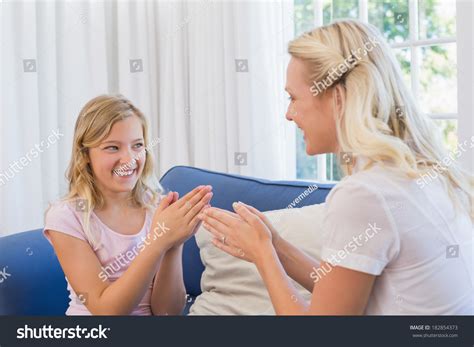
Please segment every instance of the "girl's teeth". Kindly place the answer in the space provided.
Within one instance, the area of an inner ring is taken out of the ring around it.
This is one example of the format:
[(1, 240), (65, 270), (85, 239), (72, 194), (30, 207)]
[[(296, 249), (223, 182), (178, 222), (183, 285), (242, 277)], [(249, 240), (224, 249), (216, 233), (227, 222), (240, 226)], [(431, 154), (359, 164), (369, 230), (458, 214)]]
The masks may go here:
[(128, 176), (132, 175), (135, 170), (124, 171), (118, 170), (114, 170), (114, 172), (116, 175), (121, 177)]

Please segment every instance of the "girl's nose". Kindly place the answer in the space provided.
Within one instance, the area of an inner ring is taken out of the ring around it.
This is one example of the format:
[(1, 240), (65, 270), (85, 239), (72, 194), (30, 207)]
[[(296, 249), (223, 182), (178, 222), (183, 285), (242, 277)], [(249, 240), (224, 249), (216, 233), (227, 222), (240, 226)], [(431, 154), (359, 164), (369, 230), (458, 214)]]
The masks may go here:
[(120, 161), (120, 165), (125, 165), (133, 167), (138, 158), (136, 158), (130, 150), (126, 150), (121, 157)]

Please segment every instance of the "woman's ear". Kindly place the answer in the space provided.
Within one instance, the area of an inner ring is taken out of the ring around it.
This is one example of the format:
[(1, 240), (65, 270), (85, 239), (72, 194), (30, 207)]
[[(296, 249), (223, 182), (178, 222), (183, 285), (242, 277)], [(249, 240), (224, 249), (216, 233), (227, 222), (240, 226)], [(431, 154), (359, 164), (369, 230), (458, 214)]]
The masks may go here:
[(335, 86), (333, 90), (333, 94), (335, 110), (338, 119), (340, 119), (341, 118), (345, 110), (345, 98), (346, 96), (344, 87), (340, 83)]

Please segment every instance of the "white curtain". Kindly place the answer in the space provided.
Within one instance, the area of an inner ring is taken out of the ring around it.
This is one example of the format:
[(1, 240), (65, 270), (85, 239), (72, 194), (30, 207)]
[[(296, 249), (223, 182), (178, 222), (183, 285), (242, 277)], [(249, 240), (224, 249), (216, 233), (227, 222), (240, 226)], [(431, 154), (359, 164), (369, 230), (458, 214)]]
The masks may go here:
[(133, 101), (147, 116), (150, 122), (151, 138), (161, 142), (153, 148), (157, 161), (157, 176), (161, 175), (174, 165), (188, 165), (226, 172), (276, 179), (291, 179), (295, 177), (294, 127), (284, 119), (287, 104), (284, 88), (288, 58), (286, 51), (288, 41), (293, 37), (293, 2), (222, 2), (205, 0), (185, 2), (34, 2), (4, 1), (0, 3), (1, 74), (0, 85), (0, 236), (42, 227), (44, 211), (49, 203), (64, 195), (68, 188), (64, 176), (70, 157), (74, 123), (81, 108), (89, 99), (103, 93), (121, 93)]

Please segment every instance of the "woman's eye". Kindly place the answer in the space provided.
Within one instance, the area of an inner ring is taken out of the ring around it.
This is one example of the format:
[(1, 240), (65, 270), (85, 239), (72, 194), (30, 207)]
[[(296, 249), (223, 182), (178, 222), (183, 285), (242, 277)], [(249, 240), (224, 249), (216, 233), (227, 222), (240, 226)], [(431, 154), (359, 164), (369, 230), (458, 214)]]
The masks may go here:
[(142, 148), (143, 147), (143, 143), (138, 143), (133, 146), (136, 148)]
[(116, 146), (108, 146), (103, 149), (110, 151), (114, 151), (118, 150), (118, 147)]
[(292, 96), (288, 96), (288, 98), (291, 102), (292, 101), (294, 100)]

